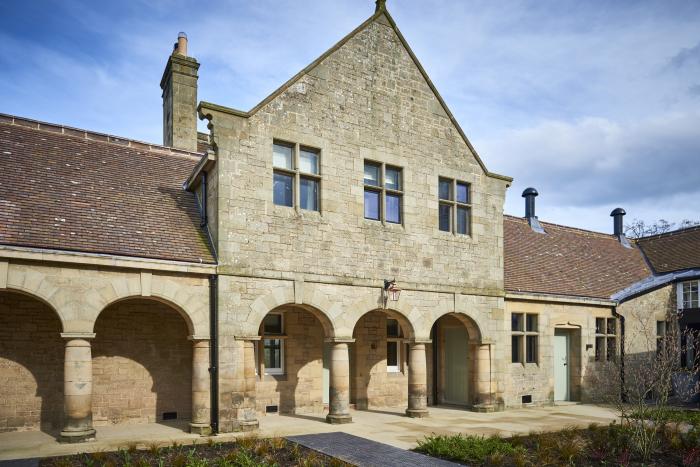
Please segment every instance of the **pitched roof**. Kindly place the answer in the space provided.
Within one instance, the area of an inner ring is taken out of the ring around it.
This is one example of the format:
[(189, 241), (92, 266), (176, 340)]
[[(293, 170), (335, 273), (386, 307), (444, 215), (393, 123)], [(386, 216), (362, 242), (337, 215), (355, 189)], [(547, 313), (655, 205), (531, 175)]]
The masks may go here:
[(392, 28), (441, 106), (484, 172), (487, 176), (503, 180), (512, 183), (512, 177), (490, 172), (469, 140), (461, 127), (416, 56), (383, 3), (378, 5), (374, 14), (303, 69), (296, 74), (247, 112), (222, 106), (204, 101), (200, 102), (198, 110), (204, 115), (207, 113), (202, 110), (211, 109), (233, 114), (245, 118), (250, 117), (294, 84), (305, 75), (313, 70), (332, 54), (375, 21), (381, 21)]
[(700, 268), (700, 225), (647, 237), (637, 238), (636, 243), (646, 256), (655, 273), (663, 273), (694, 268)]
[(206, 236), (199, 226), (199, 214), (194, 194), (184, 191), (182, 185), (201, 155), (95, 133), (0, 114), (0, 244), (194, 262), (214, 263)]
[(540, 222), (547, 234), (536, 233), (530, 227), (526, 219), (509, 216), (504, 216), (504, 265), (505, 289), (509, 292), (524, 292), (607, 299), (614, 293), (650, 275), (650, 272), (640, 252), (636, 247), (625, 249), (614, 236), (548, 223)]

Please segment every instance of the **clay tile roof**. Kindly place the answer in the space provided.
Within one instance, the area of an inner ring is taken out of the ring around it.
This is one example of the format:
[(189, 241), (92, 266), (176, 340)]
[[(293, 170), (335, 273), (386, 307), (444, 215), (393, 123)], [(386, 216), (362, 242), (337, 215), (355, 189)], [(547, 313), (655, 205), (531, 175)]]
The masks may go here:
[(686, 269), (700, 268), (700, 226), (696, 226), (661, 234), (637, 239), (636, 243), (643, 252), (656, 273), (664, 273)]
[(116, 137), (0, 114), (0, 244), (18, 246), (87, 252), (181, 261), (213, 263), (214, 259), (205, 234), (199, 226), (200, 219), (194, 194), (183, 190), (182, 185), (202, 155), (194, 154)]
[(607, 299), (614, 293), (638, 281), (647, 277), (651, 274), (640, 251), (634, 245), (631, 249), (623, 247), (615, 237), (610, 235), (541, 222), (547, 234), (540, 234), (532, 231), (526, 219), (509, 216), (504, 216), (504, 259), (505, 289), (509, 292), (524, 292)]

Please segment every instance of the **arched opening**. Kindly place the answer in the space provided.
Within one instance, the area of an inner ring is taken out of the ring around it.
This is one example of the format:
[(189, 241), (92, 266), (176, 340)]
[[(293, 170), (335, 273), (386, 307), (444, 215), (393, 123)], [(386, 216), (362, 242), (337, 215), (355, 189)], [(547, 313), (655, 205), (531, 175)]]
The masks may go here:
[(481, 363), (478, 359), (481, 337), (478, 326), (466, 315), (455, 313), (449, 313), (436, 320), (431, 331), (432, 344), (427, 348), (428, 370), (428, 401), (430, 405), (446, 405), (464, 407), (471, 407), (478, 401), (477, 386), (478, 365)]
[(364, 314), (356, 323), (353, 333), (354, 342), (350, 350), (350, 400), (357, 410), (369, 410), (393, 407), (406, 407), (408, 392), (408, 358), (409, 350), (408, 339), (413, 333), (411, 325), (405, 317), (392, 310), (375, 309)]
[(39, 430), (54, 434), (62, 428), (63, 412), (63, 376), (64, 342), (60, 335), (62, 328), (61, 321), (53, 309), (42, 301), (26, 294), (10, 291), (1, 291), (0, 296), (0, 372), (3, 376), (0, 380), (0, 422), (4, 422), (0, 427), (0, 431), (20, 431)]
[(93, 422), (95, 426), (159, 422), (178, 423), (191, 420), (192, 394), (192, 344), (187, 338), (190, 333), (186, 322), (174, 307), (154, 299), (130, 298), (109, 305), (98, 316), (94, 329), (96, 336), (92, 343), (93, 369)]
[(270, 311), (261, 322), (259, 329), (260, 340), (257, 344), (255, 354), (257, 382), (256, 387), (256, 397), (257, 411), (261, 413), (300, 414), (322, 416), (328, 404), (329, 381), (327, 345), (323, 339), (332, 335), (332, 325), (329, 319), (317, 309), (307, 305), (282, 305)]

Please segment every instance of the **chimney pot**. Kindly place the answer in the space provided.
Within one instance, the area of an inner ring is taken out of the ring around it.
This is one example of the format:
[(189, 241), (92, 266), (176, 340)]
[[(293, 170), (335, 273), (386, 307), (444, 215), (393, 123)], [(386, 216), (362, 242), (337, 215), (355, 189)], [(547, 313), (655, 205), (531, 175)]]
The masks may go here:
[(626, 211), (622, 208), (618, 207), (611, 212), (610, 216), (614, 218), (614, 235), (619, 236), (624, 235), (623, 220), (624, 215), (626, 215)]
[(185, 56), (187, 56), (187, 51), (188, 41), (186, 33), (182, 32), (181, 31), (178, 35), (177, 46), (176, 44), (176, 49), (175, 51), (179, 54)]
[(535, 210), (535, 197), (539, 196), (536, 189), (532, 187), (528, 187), (523, 191), (522, 195), (525, 199), (525, 216), (527, 219), (536, 217)]
[(523, 191), (522, 195), (525, 199), (525, 216), (528, 221), (528, 223), (534, 232), (545, 234), (546, 233), (540, 224), (535, 213), (535, 198), (539, 195), (536, 189), (532, 187), (528, 187)]

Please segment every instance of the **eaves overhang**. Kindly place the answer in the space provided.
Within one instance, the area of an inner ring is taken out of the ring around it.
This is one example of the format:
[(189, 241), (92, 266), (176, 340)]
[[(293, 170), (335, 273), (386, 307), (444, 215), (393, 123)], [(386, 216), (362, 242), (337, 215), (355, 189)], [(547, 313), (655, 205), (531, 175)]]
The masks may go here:
[(642, 294), (669, 284), (685, 280), (700, 278), (700, 268), (694, 268), (657, 275), (652, 275), (631, 285), (624, 289), (612, 295), (611, 299), (617, 301), (618, 304)]

